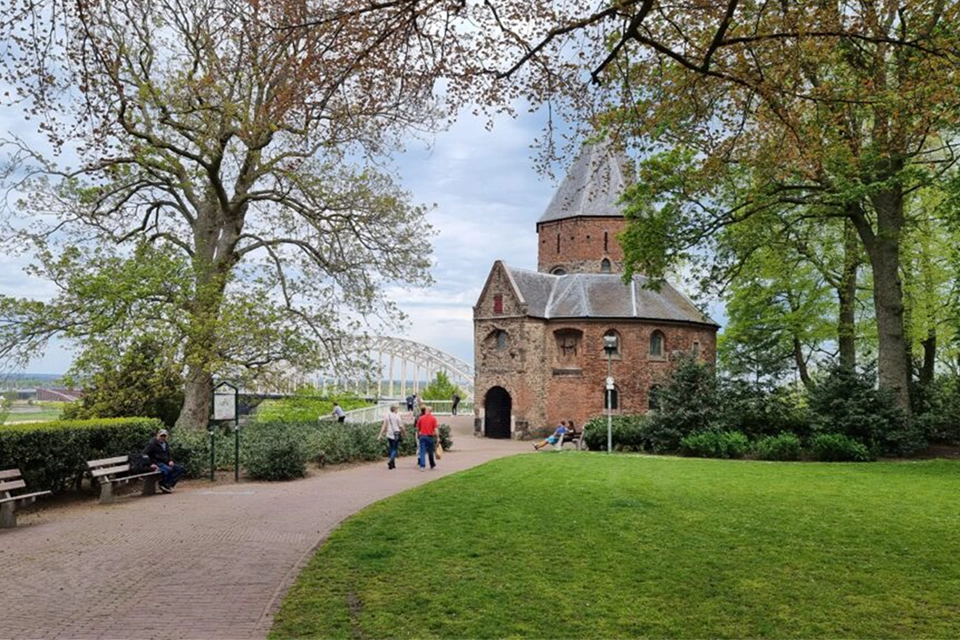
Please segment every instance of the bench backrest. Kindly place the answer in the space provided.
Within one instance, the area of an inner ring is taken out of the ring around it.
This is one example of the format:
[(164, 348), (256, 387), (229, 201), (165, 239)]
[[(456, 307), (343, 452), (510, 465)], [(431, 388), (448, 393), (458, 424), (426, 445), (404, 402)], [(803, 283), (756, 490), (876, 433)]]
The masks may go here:
[(130, 472), (129, 456), (120, 456), (102, 459), (87, 461), (87, 466), (90, 471), (91, 475), (95, 478), (122, 473)]
[(0, 470), (0, 498), (8, 498), (12, 497), (11, 492), (16, 490), (25, 488), (26, 484), (22, 477), (19, 469)]

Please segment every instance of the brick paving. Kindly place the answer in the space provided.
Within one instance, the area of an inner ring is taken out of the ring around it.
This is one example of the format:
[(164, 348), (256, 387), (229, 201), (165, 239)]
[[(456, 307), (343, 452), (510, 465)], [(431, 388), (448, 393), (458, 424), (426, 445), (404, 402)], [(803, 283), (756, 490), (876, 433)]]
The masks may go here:
[(87, 503), (48, 507), (19, 515), (19, 528), (0, 531), (0, 639), (20, 639), (265, 638), (285, 593), (315, 549), (343, 519), (382, 498), (493, 459), (530, 450), (529, 443), (472, 437), (472, 416), (441, 419), (454, 427), (454, 450), (443, 456), (436, 471), (418, 472), (414, 458), (402, 458), (393, 472), (380, 462), (322, 470), (305, 479), (282, 483), (189, 480), (178, 485), (175, 495), (127, 496), (110, 505)]

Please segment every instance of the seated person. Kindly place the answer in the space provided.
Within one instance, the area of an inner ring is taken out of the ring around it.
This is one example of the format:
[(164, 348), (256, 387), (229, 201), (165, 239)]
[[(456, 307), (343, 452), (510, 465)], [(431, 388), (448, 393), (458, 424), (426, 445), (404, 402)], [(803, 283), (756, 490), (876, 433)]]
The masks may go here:
[(552, 445), (561, 441), (567, 430), (565, 421), (561, 421), (559, 425), (551, 435), (538, 444), (534, 444), (534, 448), (537, 450), (548, 445)]
[(159, 470), (162, 476), (158, 487), (165, 493), (172, 493), (180, 477), (185, 473), (185, 469), (182, 465), (175, 463), (171, 456), (167, 440), (168, 434), (167, 429), (160, 429), (150, 441), (143, 452), (144, 456), (150, 459), (152, 469)]

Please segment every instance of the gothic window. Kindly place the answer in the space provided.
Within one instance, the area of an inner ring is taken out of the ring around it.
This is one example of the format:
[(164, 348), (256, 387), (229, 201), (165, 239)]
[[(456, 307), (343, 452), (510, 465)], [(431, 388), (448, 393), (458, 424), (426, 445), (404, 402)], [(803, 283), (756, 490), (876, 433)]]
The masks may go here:
[(561, 364), (576, 364), (578, 354), (582, 337), (582, 332), (574, 329), (563, 329), (555, 332), (555, 338), (557, 346), (558, 358)]
[(507, 332), (499, 329), (496, 333), (496, 345), (498, 351), (502, 351), (507, 348), (508, 340), (508, 336)]
[(652, 358), (663, 358), (665, 351), (665, 344), (664, 335), (659, 331), (655, 331), (650, 335), (649, 356)]
[(611, 263), (609, 259), (604, 258), (601, 262), (600, 269), (601, 273), (611, 273)]
[(502, 294), (495, 294), (493, 300), (493, 313), (496, 315), (503, 315), (503, 298)]

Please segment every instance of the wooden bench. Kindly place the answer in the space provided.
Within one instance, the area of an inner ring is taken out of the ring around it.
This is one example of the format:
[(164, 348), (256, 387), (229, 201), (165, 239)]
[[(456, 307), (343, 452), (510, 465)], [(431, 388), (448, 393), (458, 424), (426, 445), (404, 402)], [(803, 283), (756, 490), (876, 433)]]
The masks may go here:
[(575, 446), (578, 451), (583, 448), (583, 440), (584, 432), (582, 429), (578, 431), (568, 429), (564, 434), (562, 439), (561, 439), (553, 446), (557, 451), (562, 450), (563, 444), (570, 442), (574, 443)]
[(51, 494), (51, 491), (44, 491), (17, 494), (13, 492), (26, 488), (26, 484), (22, 477), (19, 469), (0, 470), (0, 528), (11, 528), (16, 526), (16, 507), (32, 503), (40, 496)]
[(139, 473), (132, 473), (128, 455), (114, 457), (90, 461), (86, 463), (92, 478), (98, 482), (100, 487), (99, 504), (107, 504), (113, 502), (114, 496), (113, 489), (115, 485), (119, 486), (141, 478), (143, 479), (142, 495), (152, 495), (156, 493), (157, 481), (161, 474), (158, 469)]

